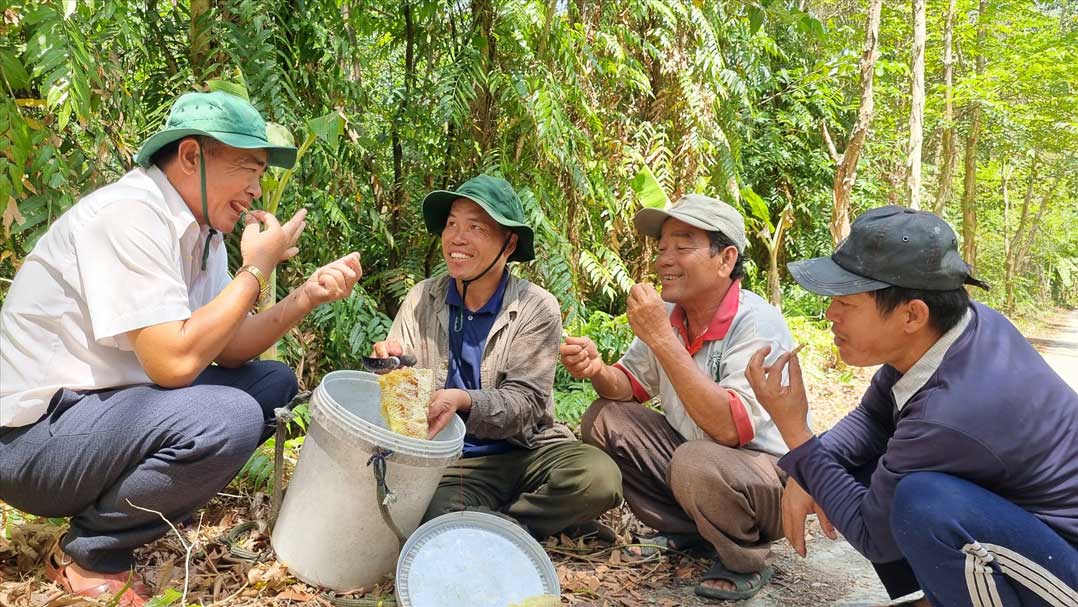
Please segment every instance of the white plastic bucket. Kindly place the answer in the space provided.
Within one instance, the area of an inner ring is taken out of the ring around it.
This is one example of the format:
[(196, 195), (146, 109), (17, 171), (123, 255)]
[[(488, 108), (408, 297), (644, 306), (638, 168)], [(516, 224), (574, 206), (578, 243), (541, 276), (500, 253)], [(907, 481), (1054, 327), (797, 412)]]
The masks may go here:
[(295, 472), (289, 484), (271, 539), (278, 558), (296, 577), (310, 584), (341, 591), (373, 586), (395, 569), (400, 547), (396, 534), (384, 523), (378, 507), (377, 484), (369, 458), (381, 449), (394, 452), (386, 458), (386, 483), (397, 499), (387, 506), (393, 520), (407, 538), (418, 526), (446, 467), (459, 458), (466, 430), (458, 416), (432, 440), (410, 438), (390, 431), (381, 416), (380, 387), (374, 374), (344, 369), (327, 374), (311, 396), (311, 423)]

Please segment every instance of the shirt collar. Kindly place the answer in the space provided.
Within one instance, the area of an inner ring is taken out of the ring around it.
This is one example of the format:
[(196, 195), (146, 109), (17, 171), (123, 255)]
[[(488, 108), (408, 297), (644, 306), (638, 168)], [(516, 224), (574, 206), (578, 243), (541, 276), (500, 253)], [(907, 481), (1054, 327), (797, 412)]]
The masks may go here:
[[(157, 186), (162, 193), (169, 216), (178, 234), (184, 236), (193, 228), (199, 235), (192, 244), (193, 248), (197, 246), (199, 256), (202, 252), (200, 246), (209, 232), (209, 226), (200, 226), (187, 204), (165, 174), (156, 165), (152, 165), (145, 170), (146, 174)], [(223, 240), (223, 233), (211, 246), (214, 250)]]
[(892, 387), (892, 395), (895, 401), (897, 409), (901, 411), (915, 393), (921, 389), (942, 363), (944, 356), (968, 325), (971, 319), (972, 313), (968, 309), (958, 323), (937, 340)]
[(721, 340), (725, 338), (738, 311), (740, 290), (740, 278), (731, 284), (705, 332), (694, 339), (687, 334), (686, 326), (685, 309), (679, 305), (675, 306), (670, 316), (671, 325), (679, 335), (692, 356), (700, 350), (705, 342)]
[[(484, 314), (491, 315), (495, 314), (500, 310), (509, 277), (509, 271), (505, 270), (496, 290), (483, 306), (472, 314)], [(445, 300), (446, 304), (458, 307), (463, 307), (460, 293), (455, 279), (450, 278)]]

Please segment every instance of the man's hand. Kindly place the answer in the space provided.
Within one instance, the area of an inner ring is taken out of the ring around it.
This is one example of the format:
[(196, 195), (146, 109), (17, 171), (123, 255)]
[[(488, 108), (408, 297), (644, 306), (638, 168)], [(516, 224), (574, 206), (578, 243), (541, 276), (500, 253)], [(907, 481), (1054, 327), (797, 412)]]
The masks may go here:
[(300, 288), (300, 296), (306, 299), (307, 304), (312, 309), (321, 304), (341, 299), (350, 295), (357, 281), (362, 275), (359, 253), (353, 252), (316, 270)]
[(442, 389), (435, 391), (428, 409), (428, 440), (433, 439), (441, 430), (447, 426), (458, 411), (469, 411), (471, 407), (471, 398), (465, 390), (452, 388), (450, 389)]
[(298, 253), (297, 242), (305, 227), (306, 209), (300, 209), (291, 219), (282, 226), (272, 214), (261, 210), (252, 210), (246, 214), (246, 225), (242, 234), (240, 248), (243, 265), (255, 265), (268, 276), (279, 262), (289, 259)]
[[(813, 434), (807, 424), (808, 404), (798, 359), (795, 352), (787, 352), (778, 357), (770, 367), (764, 367), (764, 360), (771, 350), (771, 346), (765, 346), (759, 350), (750, 358), (746, 371), (746, 376), (759, 402), (770, 415), (775, 423), (788, 447), (792, 450), (809, 440)], [(789, 364), (789, 385), (782, 385), (782, 371)]]
[(570, 337), (565, 337), (565, 341), (559, 348), (561, 361), (570, 375), (577, 379), (589, 379), (595, 376), (605, 365), (592, 340), (586, 337)]
[(626, 313), (631, 327), (635, 335), (655, 351), (665, 340), (672, 340), (676, 342), (677, 338), (671, 326), (665, 304), (652, 284), (644, 283), (638, 283), (630, 289)]
[(402, 345), (397, 340), (388, 340), (375, 342), (372, 347), (371, 357), (376, 358), (387, 358), (391, 356), (402, 356), (404, 353)]
[(781, 501), (781, 516), (785, 537), (800, 556), (805, 557), (807, 553), (805, 538), (805, 521), (808, 514), (816, 513), (822, 529), (831, 540), (837, 540), (837, 533), (824, 512), (813, 499), (792, 477), (787, 482)]

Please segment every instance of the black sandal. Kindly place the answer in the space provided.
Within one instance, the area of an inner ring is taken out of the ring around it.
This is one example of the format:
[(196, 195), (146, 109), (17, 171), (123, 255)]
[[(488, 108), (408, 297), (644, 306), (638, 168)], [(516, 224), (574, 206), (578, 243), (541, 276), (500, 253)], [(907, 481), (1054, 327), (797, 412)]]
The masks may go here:
[[(758, 572), (750, 573), (739, 573), (730, 571), (717, 559), (702, 577), (695, 589), (697, 595), (708, 598), (724, 600), (741, 600), (750, 598), (760, 591), (770, 580), (774, 572), (773, 567), (768, 566)], [(725, 590), (703, 586), (703, 581), (718, 580), (726, 581), (734, 585), (735, 590)]]

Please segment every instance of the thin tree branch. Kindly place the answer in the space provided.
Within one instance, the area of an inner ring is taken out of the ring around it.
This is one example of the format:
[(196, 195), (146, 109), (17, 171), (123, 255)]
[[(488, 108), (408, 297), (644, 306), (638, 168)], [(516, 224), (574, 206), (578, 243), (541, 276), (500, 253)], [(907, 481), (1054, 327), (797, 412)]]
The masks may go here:
[(831, 137), (825, 121), (821, 120), (820, 125), (823, 138), (828, 148), (829, 154), (832, 159), (837, 165), (841, 165), (843, 160), (843, 155), (839, 154), (835, 146)]
[[(185, 557), (185, 575), (184, 586), (181, 601), (181, 605), (186, 605), (189, 586), (190, 574), (190, 560), (194, 544), (187, 542), (177, 528), (159, 511), (137, 506), (127, 499), (128, 505), (138, 510), (150, 513), (157, 514), (171, 529), (175, 533), (186, 552)], [(196, 534), (201, 530), (202, 520), (201, 516)]]

